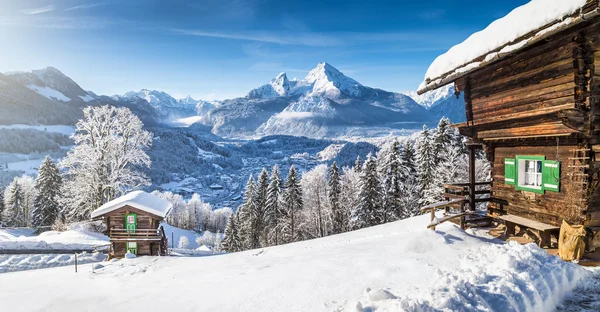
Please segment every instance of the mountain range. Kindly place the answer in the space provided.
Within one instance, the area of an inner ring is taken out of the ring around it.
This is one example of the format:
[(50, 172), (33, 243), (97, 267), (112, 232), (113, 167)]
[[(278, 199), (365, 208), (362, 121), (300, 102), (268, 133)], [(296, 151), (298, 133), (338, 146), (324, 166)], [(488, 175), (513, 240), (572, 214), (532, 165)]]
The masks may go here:
[(290, 79), (282, 72), (268, 83), (250, 91), (243, 97), (221, 101), (204, 101), (191, 98), (176, 99), (162, 91), (143, 89), (139, 91), (131, 91), (121, 95), (106, 96), (82, 89), (77, 83), (54, 67), (26, 72), (13, 72), (0, 74), (0, 124), (73, 124), (82, 116), (81, 109), (86, 106), (106, 104), (129, 108), (149, 126), (156, 126), (171, 120), (191, 118), (199, 123), (202, 128), (210, 129), (215, 134), (228, 137), (273, 135), (277, 134), (300, 135), (312, 137), (332, 137), (353, 133), (367, 133), (371, 128), (395, 129), (418, 128), (424, 123), (433, 123), (442, 116), (450, 117), (454, 122), (464, 121), (464, 101), (455, 99), (452, 86), (419, 96), (412, 92), (396, 93), (366, 86), (345, 75), (328, 63), (320, 63), (302, 79)]

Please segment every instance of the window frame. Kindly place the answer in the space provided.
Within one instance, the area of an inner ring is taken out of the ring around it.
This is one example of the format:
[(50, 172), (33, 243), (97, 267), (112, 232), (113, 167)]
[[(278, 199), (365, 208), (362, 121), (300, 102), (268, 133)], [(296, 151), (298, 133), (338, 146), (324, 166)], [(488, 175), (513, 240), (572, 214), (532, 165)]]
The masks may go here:
[[(515, 156), (515, 186), (516, 190), (527, 191), (537, 193), (544, 194), (545, 190), (543, 180), (543, 176), (545, 156), (520, 155)], [(521, 173), (521, 167), (520, 165), (521, 161), (527, 161), (525, 160), (534, 161), (540, 161), (542, 166), (541, 173), (540, 171), (541, 177), (541, 185), (539, 188), (535, 187), (531, 187), (525, 186), (520, 184), (520, 176), (526, 172)]]

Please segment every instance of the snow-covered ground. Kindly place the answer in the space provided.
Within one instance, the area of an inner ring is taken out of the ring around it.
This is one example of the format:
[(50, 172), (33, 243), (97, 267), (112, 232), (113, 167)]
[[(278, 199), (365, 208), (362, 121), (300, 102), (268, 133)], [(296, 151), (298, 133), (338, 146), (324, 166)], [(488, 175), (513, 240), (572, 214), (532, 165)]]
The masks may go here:
[(96, 246), (106, 245), (109, 241), (107, 236), (87, 230), (84, 226), (73, 225), (69, 230), (63, 232), (51, 231), (44, 232), (39, 235), (35, 235), (33, 229), (23, 228), (14, 229), (6, 228), (0, 228), (0, 249), (45, 249), (68, 250), (73, 250), (90, 249)]
[(506, 244), (471, 231), (463, 232), (451, 224), (440, 225), (436, 232), (427, 230), (428, 215), (316, 240), (231, 254), (197, 258), (189, 257), (143, 257), (96, 264), (95, 273), (91, 273), (91, 265), (83, 265), (78, 274), (70, 267), (0, 274), (0, 303), (9, 310), (36, 311), (80, 311), (84, 306), (86, 311), (130, 311), (133, 303), (138, 311), (178, 310), (187, 311), (552, 311), (579, 283), (579, 287), (594, 276), (591, 272), (575, 264), (564, 262), (533, 245)]
[[(12, 255), (6, 255), (0, 254), (0, 273), (12, 272), (29, 270), (47, 268), (62, 266), (73, 266), (75, 261), (75, 254), (34, 254)], [(86, 252), (77, 254), (77, 260), (78, 264), (81, 264), (104, 261), (107, 257), (104, 253), (84, 253)]]
[(75, 131), (75, 127), (70, 125), (39, 125), (31, 126), (33, 125), (16, 124), (11, 125), (0, 125), (0, 129), (30, 129), (49, 132), (58, 133), (66, 135), (72, 135)]

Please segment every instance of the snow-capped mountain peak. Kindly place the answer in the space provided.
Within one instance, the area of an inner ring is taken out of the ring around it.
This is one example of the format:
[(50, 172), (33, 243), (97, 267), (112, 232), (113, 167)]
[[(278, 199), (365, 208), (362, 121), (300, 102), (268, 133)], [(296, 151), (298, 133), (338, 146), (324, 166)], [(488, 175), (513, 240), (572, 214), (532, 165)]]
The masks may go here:
[(33, 70), (30, 72), (17, 72), (7, 73), (7, 75), (34, 91), (43, 96), (50, 99), (64, 102), (68, 102), (72, 100), (82, 100), (86, 102), (93, 100), (96, 97), (85, 91), (74, 81), (59, 70), (50, 66), (42, 69)]
[(313, 85), (312, 93), (323, 93), (331, 95), (341, 92), (354, 97), (360, 96), (362, 92), (363, 86), (353, 79), (346, 76), (337, 69), (326, 62), (319, 63), (313, 70), (312, 69), (303, 80)]
[(285, 72), (282, 72), (269, 82), (269, 83), (257, 88), (250, 91), (247, 96), (249, 98), (271, 98), (289, 95), (292, 86)]

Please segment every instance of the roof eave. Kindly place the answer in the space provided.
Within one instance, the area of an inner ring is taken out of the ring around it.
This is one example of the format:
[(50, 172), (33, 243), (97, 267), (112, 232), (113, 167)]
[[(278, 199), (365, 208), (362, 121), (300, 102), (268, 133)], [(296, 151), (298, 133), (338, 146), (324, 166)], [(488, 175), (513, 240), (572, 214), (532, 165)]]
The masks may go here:
[[(505, 53), (499, 53), (499, 51), (508, 46), (517, 44), (522, 41), (512, 42), (504, 45), (488, 53), (477, 58), (477, 59), (484, 58), (477, 67), (465, 71), (456, 74), (456, 70), (470, 65), (476, 62), (475, 60), (454, 69), (450, 72), (444, 74), (439, 77), (430, 80), (424, 87), (417, 90), (417, 94), (421, 95), (429, 91), (437, 89), (450, 83), (455, 81), (455, 80), (468, 75), (487, 66), (502, 60), (510, 56), (514, 55), (520, 51), (561, 32), (596, 17), (600, 16), (600, 6), (595, 9), (587, 13), (578, 15), (571, 23), (565, 24), (539, 35), (524, 39), (521, 40), (528, 40), (523, 46), (518, 49)], [(498, 54), (486, 62), (485, 57), (493, 53)], [(541, 31), (550, 26), (547, 26), (538, 30)]]

